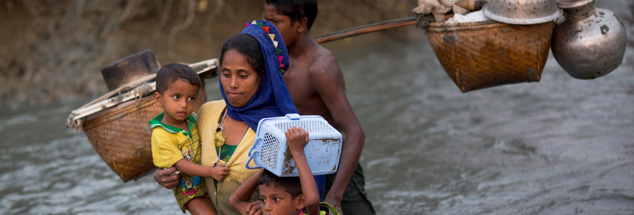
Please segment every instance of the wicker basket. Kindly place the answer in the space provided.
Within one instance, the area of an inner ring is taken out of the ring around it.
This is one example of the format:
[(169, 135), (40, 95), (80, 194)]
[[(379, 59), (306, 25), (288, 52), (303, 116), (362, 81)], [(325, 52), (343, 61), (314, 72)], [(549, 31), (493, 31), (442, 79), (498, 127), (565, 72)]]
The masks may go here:
[(511, 25), (490, 21), (480, 22), (451, 24), (437, 23), (431, 23), (426, 30), (429, 42), (443, 68), (462, 92), (466, 92), (483, 88), (521, 82), (538, 82), (549, 54), (550, 43), (554, 26), (554, 22), (532, 25)]
[(83, 126), (86, 135), (95, 150), (112, 170), (125, 182), (139, 177), (155, 168), (152, 161), (151, 140), (151, 132), (148, 121), (163, 111), (155, 102), (154, 96), (148, 96), (138, 100), (134, 100), (123, 103), (111, 108), (90, 116), (86, 118)]

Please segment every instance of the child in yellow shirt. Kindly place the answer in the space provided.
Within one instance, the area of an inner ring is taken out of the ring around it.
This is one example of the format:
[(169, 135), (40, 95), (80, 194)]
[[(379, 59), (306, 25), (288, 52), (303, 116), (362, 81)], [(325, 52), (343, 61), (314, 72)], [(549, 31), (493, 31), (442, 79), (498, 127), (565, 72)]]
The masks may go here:
[(166, 168), (174, 166), (182, 173), (179, 184), (173, 191), (176, 199), (183, 213), (188, 210), (193, 214), (217, 214), (208, 196), (204, 177), (212, 177), (221, 182), (228, 175), (229, 169), (221, 164), (214, 167), (208, 167), (200, 165), (201, 147), (198, 131), (195, 125), (196, 117), (193, 113), (196, 98), (202, 82), (198, 75), (188, 66), (180, 64), (168, 64), (160, 69), (157, 74), (155, 99), (157, 104), (162, 107), (164, 112), (149, 121), (152, 129), (152, 153), (154, 165), (161, 168)]

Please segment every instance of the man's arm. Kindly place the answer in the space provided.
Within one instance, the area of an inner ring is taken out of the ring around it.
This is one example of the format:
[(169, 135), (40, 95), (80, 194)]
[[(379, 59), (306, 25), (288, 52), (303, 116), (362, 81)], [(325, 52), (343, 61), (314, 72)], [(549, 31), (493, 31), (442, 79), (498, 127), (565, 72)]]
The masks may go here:
[(343, 133), (344, 139), (342, 153), (338, 171), (332, 186), (325, 198), (324, 201), (334, 205), (337, 210), (341, 211), (340, 205), (343, 194), (359, 160), (364, 144), (365, 137), (360, 124), (355, 115), (345, 93), (345, 84), (342, 72), (332, 54), (328, 52), (328, 55), (320, 57), (311, 65), (308, 71), (312, 87), (318, 93), (328, 109), (334, 122), (333, 126)]

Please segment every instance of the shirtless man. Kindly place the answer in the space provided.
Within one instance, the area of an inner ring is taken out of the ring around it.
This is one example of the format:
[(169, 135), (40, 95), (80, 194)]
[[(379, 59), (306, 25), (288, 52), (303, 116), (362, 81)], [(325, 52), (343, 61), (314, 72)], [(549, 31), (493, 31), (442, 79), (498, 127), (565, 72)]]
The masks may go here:
[(345, 215), (356, 214), (375, 214), (371, 203), (367, 198), (364, 186), (364, 180), (361, 167), (358, 163), (364, 143), (364, 133), (348, 101), (345, 91), (343, 75), (332, 53), (317, 43), (310, 34), (310, 30), (317, 13), (317, 0), (266, 0), (265, 7), (265, 19), (275, 25), (281, 33), (290, 55), (290, 68), (285, 72), (284, 77), (291, 96), (300, 114), (305, 115), (320, 115), (345, 135), (339, 168), (336, 174), (329, 175), (326, 180), (326, 194), (324, 201), (334, 206)]

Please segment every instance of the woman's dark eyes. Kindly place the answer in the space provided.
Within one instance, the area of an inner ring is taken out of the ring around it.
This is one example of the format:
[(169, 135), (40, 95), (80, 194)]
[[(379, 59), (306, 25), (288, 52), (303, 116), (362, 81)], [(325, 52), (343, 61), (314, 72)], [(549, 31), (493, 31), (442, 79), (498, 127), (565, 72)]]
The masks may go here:
[[(245, 79), (249, 77), (249, 74), (245, 72), (241, 72), (237, 74), (238, 77), (242, 79)], [(222, 76), (226, 78), (230, 78), (232, 76), (231, 73), (223, 73)]]

